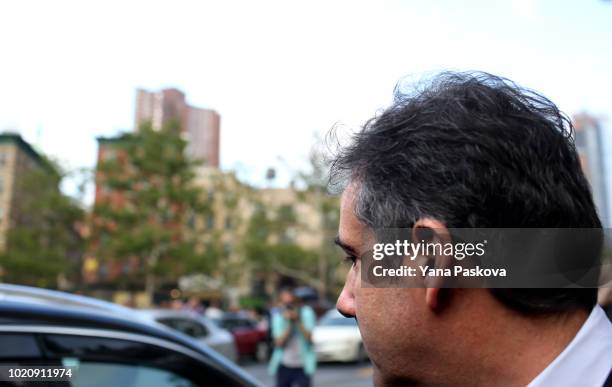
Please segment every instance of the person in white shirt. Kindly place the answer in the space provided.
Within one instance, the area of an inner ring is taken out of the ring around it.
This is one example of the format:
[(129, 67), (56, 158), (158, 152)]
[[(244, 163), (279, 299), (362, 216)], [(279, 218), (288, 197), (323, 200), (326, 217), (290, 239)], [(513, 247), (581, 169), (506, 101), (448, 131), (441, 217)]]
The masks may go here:
[[(421, 287), (404, 288), (367, 286), (362, 274), (370, 269), (363, 261), (376, 231), (385, 228), (404, 228), (432, 239), (443, 239), (450, 228), (581, 228), (600, 231), (602, 226), (575, 147), (571, 123), (548, 99), (502, 78), (484, 73), (444, 73), (409, 93), (399, 84), (393, 105), (370, 121), (353, 137), (350, 145), (340, 148), (331, 165), (330, 184), (342, 192), (339, 231), (336, 241), (352, 264), (337, 303), (338, 310), (346, 316), (356, 318), (374, 370), (373, 381), (376, 386), (428, 385), (435, 386), (601, 386), (609, 383), (612, 366), (612, 325), (597, 303), (597, 283), (585, 288), (449, 288), (432, 281)], [(600, 237), (592, 246), (596, 252), (603, 242)], [(575, 254), (576, 260), (591, 258)]]

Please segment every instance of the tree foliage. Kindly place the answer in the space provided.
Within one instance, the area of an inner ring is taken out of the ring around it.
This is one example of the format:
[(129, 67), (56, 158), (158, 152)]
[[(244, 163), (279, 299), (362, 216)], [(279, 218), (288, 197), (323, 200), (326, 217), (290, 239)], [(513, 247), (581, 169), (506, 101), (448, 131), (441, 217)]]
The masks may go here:
[[(311, 166), (309, 171), (297, 173), (300, 190), (296, 190), (297, 201), (291, 204), (276, 204), (268, 205), (255, 201), (255, 210), (250, 217), (248, 227), (242, 245), (244, 255), (254, 268), (262, 272), (273, 272), (285, 277), (289, 277), (301, 283), (317, 288), (322, 295), (328, 293), (335, 284), (335, 278), (330, 261), (338, 256), (332, 242), (337, 232), (337, 223), (339, 215), (339, 204), (337, 198), (326, 194), (326, 165), (322, 153), (315, 150), (310, 157)], [(321, 240), (319, 245), (306, 247), (296, 241), (295, 235), (308, 233), (319, 236)], [(295, 207), (299, 204), (305, 204), (314, 210), (317, 219), (302, 219), (296, 214)]]
[(291, 205), (284, 205), (274, 208), (267, 208), (259, 203), (251, 217), (244, 241), (245, 255), (260, 269), (273, 270), (281, 265), (294, 270), (302, 270), (307, 274), (312, 271), (314, 253), (298, 245), (293, 239), (293, 235), (300, 225)]
[(19, 176), (16, 182), (14, 203), (12, 207), (11, 224), (7, 234), (6, 249), (0, 257), (3, 274), (3, 281), (41, 287), (62, 288), (79, 279), (81, 258), (84, 245), (80, 230), (84, 221), (84, 211), (74, 200), (61, 192), (59, 186), (64, 175), (57, 166), (48, 160), (44, 160), (43, 167), (34, 168)]
[(93, 219), (94, 229), (92, 244), (99, 258), (109, 264), (122, 265), (138, 264), (138, 271), (145, 279), (145, 287), (150, 296), (156, 290), (159, 278), (163, 281), (175, 281), (179, 276), (192, 269), (203, 271), (211, 268), (215, 257), (209, 250), (198, 248), (196, 235), (188, 230), (189, 217), (206, 215), (210, 210), (201, 188), (194, 185), (195, 169), (199, 161), (190, 160), (185, 154), (186, 143), (180, 134), (180, 129), (176, 123), (169, 123), (159, 130), (154, 130), (150, 123), (145, 123), (134, 133), (125, 135), (113, 145), (114, 156), (100, 162), (98, 166), (98, 183), (108, 194), (105, 200), (98, 200), (95, 206)]

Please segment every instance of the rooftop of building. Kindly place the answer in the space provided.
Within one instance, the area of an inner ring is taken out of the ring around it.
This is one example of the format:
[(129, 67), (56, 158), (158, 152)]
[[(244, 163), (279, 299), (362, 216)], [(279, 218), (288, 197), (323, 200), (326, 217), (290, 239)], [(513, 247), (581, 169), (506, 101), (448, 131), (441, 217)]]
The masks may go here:
[(113, 136), (108, 137), (100, 136), (96, 137), (97, 142), (100, 144), (113, 144), (122, 143), (129, 139), (132, 135), (132, 134), (128, 132), (126, 132)]
[(0, 133), (0, 144), (4, 143), (8, 143), (12, 144), (16, 146), (23, 152), (36, 162), (42, 167), (47, 169), (50, 171), (57, 172), (55, 167), (51, 164), (49, 160), (38, 152), (27, 142), (22, 138), (20, 134), (16, 133), (9, 132)]

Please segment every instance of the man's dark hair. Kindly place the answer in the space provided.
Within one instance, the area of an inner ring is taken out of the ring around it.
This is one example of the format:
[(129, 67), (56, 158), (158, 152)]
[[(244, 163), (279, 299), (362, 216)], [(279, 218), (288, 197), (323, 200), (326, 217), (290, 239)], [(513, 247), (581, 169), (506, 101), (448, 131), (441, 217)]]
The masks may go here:
[[(549, 100), (540, 94), (520, 87), (507, 79), (480, 72), (445, 72), (410, 92), (404, 92), (400, 86), (396, 87), (394, 103), (378, 116), (368, 121), (347, 146), (341, 149), (332, 162), (330, 186), (343, 188), (350, 182), (357, 182), (355, 214), (369, 228), (410, 228), (419, 218), (430, 217), (440, 220), (449, 228), (601, 228), (601, 224), (573, 142), (573, 128), (570, 120)], [(491, 289), (496, 297), (507, 305), (524, 312), (559, 312), (582, 307), (590, 310), (596, 302), (597, 289)]]

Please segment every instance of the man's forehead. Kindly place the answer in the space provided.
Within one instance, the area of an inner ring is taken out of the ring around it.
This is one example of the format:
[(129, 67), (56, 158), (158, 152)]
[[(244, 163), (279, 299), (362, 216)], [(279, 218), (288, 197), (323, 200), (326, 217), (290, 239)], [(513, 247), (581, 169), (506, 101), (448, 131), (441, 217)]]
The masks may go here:
[(357, 190), (356, 183), (350, 183), (344, 190), (341, 196), (341, 208), (344, 212), (344, 209), (353, 211), (354, 207), (354, 203), (356, 198)]

